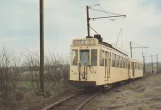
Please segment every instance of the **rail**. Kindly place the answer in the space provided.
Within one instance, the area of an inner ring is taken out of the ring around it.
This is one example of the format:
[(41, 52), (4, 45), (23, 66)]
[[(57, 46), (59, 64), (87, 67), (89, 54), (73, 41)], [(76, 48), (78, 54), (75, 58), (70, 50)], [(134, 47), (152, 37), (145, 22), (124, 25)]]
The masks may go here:
[(83, 91), (81, 90), (69, 96), (58, 101), (42, 109), (43, 110), (49, 110), (58, 105), (64, 102), (65, 101), (66, 101), (78, 95), (83, 93)]

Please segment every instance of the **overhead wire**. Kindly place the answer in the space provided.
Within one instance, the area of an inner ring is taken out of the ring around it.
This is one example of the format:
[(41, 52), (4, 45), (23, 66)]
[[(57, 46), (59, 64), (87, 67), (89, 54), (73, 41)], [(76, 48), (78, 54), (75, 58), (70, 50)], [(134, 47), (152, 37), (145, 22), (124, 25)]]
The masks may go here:
[(134, 42), (131, 42), (134, 44), (141, 47), (147, 47), (142, 45), (141, 45)]
[(97, 6), (101, 6), (99, 7), (103, 9), (102, 10), (106, 13), (117, 15), (121, 15), (119, 14), (114, 13), (110, 12), (107, 12), (101, 5), (98, 0), (96, 0), (97, 4), (100, 4)]
[[(105, 10), (98, 1), (99, 0), (96, 0), (97, 4), (93, 6), (96, 7), (94, 6), (99, 6), (103, 9), (101, 10), (92, 8), (92, 6), (91, 6), (88, 8), (95, 11), (104, 12), (102, 13), (117, 15), (112, 17), (114, 17), (123, 16), (123, 15), (118, 14), (106, 11)], [(97, 31), (90, 26), (90, 27), (94, 32), (98, 34)], [(99, 17), (102, 18), (109, 18), (107, 17)], [(93, 20), (96, 19), (100, 19), (98, 18), (93, 18)], [(116, 19), (111, 19), (113, 21)], [(113, 16), (109, 16), (111, 17)]]
[(120, 14), (113, 13), (105, 11), (92, 8), (89, 9), (93, 10), (106, 13), (115, 15), (119, 15), (120, 17)]

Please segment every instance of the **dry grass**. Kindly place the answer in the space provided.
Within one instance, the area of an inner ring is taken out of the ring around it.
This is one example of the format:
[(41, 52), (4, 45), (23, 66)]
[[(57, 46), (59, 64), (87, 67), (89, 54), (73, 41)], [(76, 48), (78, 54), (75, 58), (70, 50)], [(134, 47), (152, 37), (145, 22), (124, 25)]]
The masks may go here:
[[(35, 92), (39, 91), (39, 56), (37, 52), (34, 52), (28, 51), (28, 53), (24, 53), (19, 55), (14, 52), (8, 52), (6, 47), (5, 49), (5, 47), (1, 49), (0, 54), (0, 105), (5, 106), (5, 108), (13, 110), (17, 110), (17, 106), (18, 108), (22, 105), (24, 106), (23, 107), (19, 109), (23, 110), (41, 103), (46, 103), (44, 102), (50, 99), (45, 97), (40, 96), (36, 96)], [(48, 93), (48, 97), (49, 97), (56, 94), (55, 92), (60, 93), (58, 92), (69, 88), (68, 85), (69, 64), (68, 60), (60, 56), (57, 56), (57, 55), (53, 53), (45, 57), (44, 76), (45, 91)]]

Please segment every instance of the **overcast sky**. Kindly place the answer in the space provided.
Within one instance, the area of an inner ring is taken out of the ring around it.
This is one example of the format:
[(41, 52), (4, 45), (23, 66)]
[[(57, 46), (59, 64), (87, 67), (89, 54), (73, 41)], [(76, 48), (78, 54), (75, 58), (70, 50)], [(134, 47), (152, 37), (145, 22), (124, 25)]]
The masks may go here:
[[(91, 25), (98, 33), (102, 35), (104, 41), (111, 43), (116, 43), (117, 37), (119, 33), (120, 29), (122, 29), (122, 33), (117, 44), (129, 53), (129, 42), (132, 41), (134, 46), (138, 46), (134, 44), (134, 43), (150, 47), (147, 49), (135, 49), (133, 52), (133, 57), (141, 60), (142, 51), (147, 55), (153, 55), (158, 53), (160, 60), (161, 58), (161, 4), (161, 0), (44, 0), (45, 14), (45, 48), (45, 52), (54, 51), (66, 56), (69, 56), (70, 44), (73, 38), (85, 38), (87, 34), (86, 25), (86, 11), (85, 6), (88, 5), (93, 6), (92, 8), (99, 9), (121, 14), (124, 14), (128, 17), (124, 18), (117, 18), (113, 21), (112, 19), (91, 20)], [(29, 49), (39, 52), (39, 0), (0, 0), (0, 46), (7, 46), (7, 48), (16, 50), (18, 52), (23, 52)], [(103, 16), (110, 16), (108, 14), (97, 12), (90, 10), (90, 17)], [(95, 34), (91, 29), (91, 35)], [(94, 6), (96, 4), (100, 4), (100, 6)], [(149, 58), (147, 61), (151, 59)]]

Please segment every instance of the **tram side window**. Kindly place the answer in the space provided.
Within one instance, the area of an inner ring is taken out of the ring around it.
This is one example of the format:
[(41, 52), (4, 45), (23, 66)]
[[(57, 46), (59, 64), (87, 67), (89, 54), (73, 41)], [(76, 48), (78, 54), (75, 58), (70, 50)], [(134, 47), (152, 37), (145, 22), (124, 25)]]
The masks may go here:
[(126, 68), (126, 59), (124, 57), (124, 67), (122, 68)]
[(72, 50), (72, 65), (77, 65), (78, 63), (78, 50)]
[(139, 64), (139, 68), (141, 71), (141, 64)]
[(131, 62), (131, 69), (135, 69), (135, 63), (133, 62)]
[(123, 58), (121, 56), (120, 61), (120, 68), (124, 67), (123, 66)]
[(126, 58), (125, 61), (125, 68), (127, 68), (127, 63), (128, 63)]
[(137, 63), (135, 61), (135, 69), (137, 69)]
[(142, 64), (140, 64), (140, 71), (142, 68)]
[(143, 70), (143, 64), (141, 64), (141, 70)]
[(97, 49), (92, 49), (91, 52), (91, 65), (93, 66), (97, 66)]
[(125, 68), (127, 68), (127, 59), (125, 59)]
[(140, 64), (138, 62), (138, 68), (140, 71)]
[(124, 57), (124, 68), (126, 68), (126, 59)]
[(121, 57), (119, 55), (119, 68), (121, 68)]
[(126, 68), (128, 68), (129, 62), (127, 58), (126, 61)]
[(116, 56), (116, 67), (119, 67), (119, 59), (120, 61), (119, 57), (120, 58), (117, 54)]
[(116, 54), (112, 54), (112, 67), (116, 67), (115, 66)]
[(104, 66), (104, 51), (102, 49), (100, 52), (100, 66)]
[(128, 66), (128, 69), (130, 69), (130, 61), (126, 60), (128, 61), (128, 65), (127, 63)]
[(123, 58), (123, 68), (125, 68), (125, 58)]

